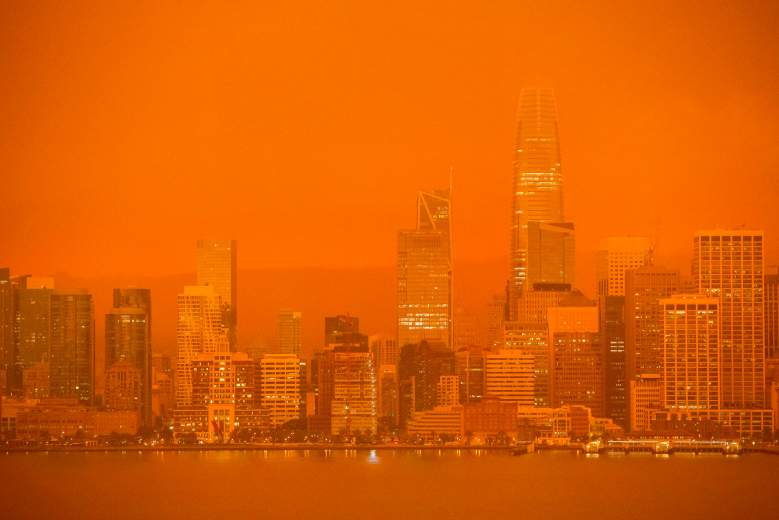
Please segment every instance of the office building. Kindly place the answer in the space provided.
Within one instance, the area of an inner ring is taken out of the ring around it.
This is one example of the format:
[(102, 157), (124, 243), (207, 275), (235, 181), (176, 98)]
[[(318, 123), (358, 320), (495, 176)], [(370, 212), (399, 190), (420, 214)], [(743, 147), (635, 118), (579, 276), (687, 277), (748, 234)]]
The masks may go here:
[(223, 323), (228, 332), (230, 350), (235, 352), (237, 345), (237, 242), (233, 240), (197, 240), (197, 285), (208, 285), (214, 287), (214, 294), (221, 298), (221, 308)]

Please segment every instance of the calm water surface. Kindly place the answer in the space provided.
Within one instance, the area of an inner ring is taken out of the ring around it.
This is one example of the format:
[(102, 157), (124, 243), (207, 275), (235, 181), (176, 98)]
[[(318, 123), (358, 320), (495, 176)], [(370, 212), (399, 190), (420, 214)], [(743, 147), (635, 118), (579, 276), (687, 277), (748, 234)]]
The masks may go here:
[(516, 457), (502, 452), (404, 451), (340, 451), (329, 452), (169, 452), (0, 454), (0, 519), (42, 518), (190, 518), (216, 520), (235, 518), (349, 518), (408, 519), (415, 518), (478, 519), (484, 518), (600, 520), (638, 518), (732, 519), (779, 518), (779, 456), (749, 455), (729, 459), (720, 455), (675, 455), (664, 459), (648, 455), (605, 455), (595, 458), (563, 452), (545, 453)]

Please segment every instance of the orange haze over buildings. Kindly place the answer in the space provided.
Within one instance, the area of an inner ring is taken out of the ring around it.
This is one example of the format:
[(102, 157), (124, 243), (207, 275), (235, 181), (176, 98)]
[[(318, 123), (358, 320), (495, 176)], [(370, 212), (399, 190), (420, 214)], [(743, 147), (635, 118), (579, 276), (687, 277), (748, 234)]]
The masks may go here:
[(566, 219), (576, 223), (578, 286), (592, 294), (598, 240), (607, 236), (631, 234), (654, 239), (657, 261), (688, 273), (695, 230), (743, 225), (766, 231), (767, 265), (779, 263), (779, 155), (776, 150), (779, 133), (779, 5), (775, 2), (663, 2), (584, 5), (577, 2), (491, 2), (467, 7), (449, 2), (313, 2), (306, 6), (262, 3), (73, 2), (3, 2), (0, 6), (0, 140), (3, 231), (0, 235), (0, 263), (15, 273), (55, 274), (59, 286), (86, 286), (95, 296), (99, 344), (112, 286), (150, 286), (155, 310), (155, 347), (172, 354), (175, 334), (175, 295), (193, 281), (197, 238), (238, 239), (239, 339), (243, 345), (274, 334), (277, 311), (285, 307), (303, 311), (305, 352), (321, 342), (322, 316), (346, 312), (360, 316), (365, 331), (393, 333), (396, 231), (413, 227), (417, 191), (445, 187), (452, 167), (455, 302), (479, 312), (507, 280), (516, 102), (522, 86), (553, 86), (557, 98)]

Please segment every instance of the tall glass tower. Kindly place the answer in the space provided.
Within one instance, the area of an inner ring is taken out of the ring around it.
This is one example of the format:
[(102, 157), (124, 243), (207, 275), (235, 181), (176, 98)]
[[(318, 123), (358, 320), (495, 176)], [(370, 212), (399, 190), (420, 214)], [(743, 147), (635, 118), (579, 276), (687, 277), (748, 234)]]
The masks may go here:
[(562, 181), (556, 102), (554, 92), (551, 88), (526, 88), (521, 91), (517, 116), (517, 129), (514, 168), (511, 243), (511, 269), (509, 286), (510, 304), (513, 313), (513, 304), (523, 289), (528, 273), (528, 223), (532, 221), (543, 222), (563, 222), (563, 210)]
[(221, 297), (223, 321), (229, 332), (230, 350), (235, 351), (237, 347), (237, 242), (233, 240), (197, 240), (197, 285), (213, 285), (215, 294)]

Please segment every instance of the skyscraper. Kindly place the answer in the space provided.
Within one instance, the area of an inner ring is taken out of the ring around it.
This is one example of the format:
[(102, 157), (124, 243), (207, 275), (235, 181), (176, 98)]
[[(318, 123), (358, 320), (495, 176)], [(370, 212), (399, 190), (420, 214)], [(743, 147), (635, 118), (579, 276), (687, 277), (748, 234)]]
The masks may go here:
[(582, 405), (590, 408), (594, 416), (599, 417), (604, 413), (603, 382), (603, 359), (598, 331), (598, 307), (578, 293), (574, 293), (555, 307), (550, 307), (548, 311), (548, 343), (550, 351), (550, 384), (551, 406), (556, 407), (567, 405)]
[(726, 409), (752, 409), (763, 408), (765, 404), (764, 296), (764, 282), (763, 233), (759, 231), (737, 230), (732, 231), (716, 230), (696, 232), (694, 244), (693, 275), (698, 285), (698, 292), (720, 300), (720, 354), (722, 407)]
[(603, 342), (605, 375), (605, 414), (622, 427), (627, 428), (629, 419), (628, 396), (628, 384), (626, 379), (625, 348), (625, 280), (629, 271), (646, 265), (651, 260), (651, 243), (648, 238), (638, 237), (612, 237), (602, 240), (597, 257), (597, 278), (600, 314), (600, 328)]
[(664, 407), (683, 410), (717, 410), (720, 406), (720, 324), (720, 308), (718, 299), (701, 295), (675, 295), (660, 301), (663, 313), (664, 335), (662, 384)]
[(402, 347), (407, 344), (418, 343), (424, 340), (442, 342), (451, 348), (453, 338), (451, 216), (451, 207), (448, 189), (419, 193), (417, 208), (417, 229), (400, 231), (398, 237), (397, 292), (398, 326), (398, 345)]
[(94, 399), (95, 367), (94, 309), (92, 295), (85, 290), (54, 290), (50, 296), (51, 311), (49, 355), (50, 379), (50, 397), (75, 398), (84, 404), (91, 405)]
[(408, 344), (418, 343), (424, 340), (442, 342), (448, 346), (451, 340), (450, 271), (444, 236), (441, 232), (400, 231), (398, 243), (397, 306), (398, 310), (398, 344), (402, 347)]
[(334, 351), (333, 370), (333, 398), (331, 406), (331, 433), (335, 435), (344, 433), (348, 435), (358, 432), (367, 433), (377, 433), (377, 396), (376, 373), (371, 356), (367, 349), (360, 351), (350, 348), (335, 347)]
[(765, 283), (765, 335), (766, 357), (774, 359), (779, 358), (779, 273), (775, 273), (766, 276)]
[(216, 294), (222, 298), (222, 311), (224, 323), (229, 333), (230, 347), (231, 351), (235, 351), (237, 344), (237, 242), (233, 240), (197, 240), (197, 285), (212, 285)]
[(290, 353), (264, 355), (260, 362), (260, 372), (261, 406), (269, 418), (270, 426), (275, 428), (291, 420), (299, 419), (300, 399), (300, 372), (298, 356)]
[[(138, 388), (139, 392), (136, 404), (141, 416), (142, 423), (147, 426), (151, 426), (152, 417), (151, 406), (151, 345), (149, 339), (149, 330), (148, 315), (145, 309), (138, 307), (115, 307), (108, 312), (105, 317), (105, 368), (107, 372), (117, 364), (126, 364), (130, 366), (137, 372)], [(128, 368), (121, 371), (117, 371), (117, 375), (130, 373)]]
[(7, 383), (11, 378), (9, 377), (13, 371), (16, 359), (16, 350), (13, 331), (15, 311), (14, 306), (14, 293), (10, 275), (10, 270), (7, 268), (0, 268), (0, 395), (4, 395), (12, 387)]
[(222, 299), (215, 291), (213, 286), (186, 286), (183, 293), (179, 294), (177, 298), (177, 309), (178, 313), (177, 334), (176, 403), (178, 407), (185, 407), (192, 404), (192, 363), (196, 356), (203, 354), (211, 354), (224, 353), (229, 351), (228, 331), (222, 319)]
[(517, 126), (514, 167), (511, 243), (511, 269), (509, 287), (509, 306), (513, 306), (514, 302), (524, 288), (528, 269), (528, 225), (530, 221), (545, 222), (563, 222), (563, 192), (556, 102), (554, 92), (551, 88), (524, 88), (520, 94), (517, 115)]
[(298, 311), (294, 311), (285, 309), (280, 311), (278, 315), (278, 332), (279, 352), (283, 354), (292, 354), (300, 357), (302, 354), (302, 313)]
[(142, 394), (141, 398), (142, 404), (142, 424), (151, 428), (153, 419), (152, 404), (152, 386), (153, 382), (152, 365), (152, 311), (151, 290), (147, 288), (127, 287), (129, 288), (114, 288), (113, 293), (113, 305), (114, 309), (125, 308), (141, 309), (144, 313), (144, 319), (146, 326), (146, 346), (143, 354), (135, 360), (136, 367), (140, 370)]

